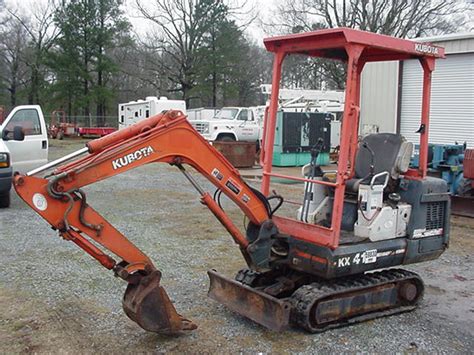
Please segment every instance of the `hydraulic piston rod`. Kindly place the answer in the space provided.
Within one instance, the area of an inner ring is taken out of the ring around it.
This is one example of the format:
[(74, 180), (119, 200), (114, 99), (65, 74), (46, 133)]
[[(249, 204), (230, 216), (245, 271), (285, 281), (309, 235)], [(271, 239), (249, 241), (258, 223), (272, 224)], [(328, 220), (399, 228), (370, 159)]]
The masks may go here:
[(48, 163), (44, 165), (30, 171), (26, 173), (26, 176), (32, 176), (59, 165), (60, 164), (79, 156), (88, 152), (90, 150), (86, 147), (83, 148), (78, 150), (63, 157)]

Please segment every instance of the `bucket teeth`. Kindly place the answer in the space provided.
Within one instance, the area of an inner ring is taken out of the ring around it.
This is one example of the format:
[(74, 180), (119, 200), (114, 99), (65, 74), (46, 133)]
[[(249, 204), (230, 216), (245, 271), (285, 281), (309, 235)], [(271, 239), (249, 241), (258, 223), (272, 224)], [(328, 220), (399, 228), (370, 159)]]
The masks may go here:
[(145, 330), (158, 333), (169, 334), (174, 334), (190, 330), (196, 329), (198, 325), (178, 314), (164, 288), (160, 284), (160, 274), (157, 270), (150, 274), (141, 278), (135, 283), (129, 283), (124, 295), (122, 305), (127, 316)]

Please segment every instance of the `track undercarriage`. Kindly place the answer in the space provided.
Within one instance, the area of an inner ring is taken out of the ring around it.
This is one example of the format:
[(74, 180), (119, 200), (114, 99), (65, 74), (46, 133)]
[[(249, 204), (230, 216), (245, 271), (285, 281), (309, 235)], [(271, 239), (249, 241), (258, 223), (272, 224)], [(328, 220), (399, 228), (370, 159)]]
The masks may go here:
[(392, 269), (359, 275), (355, 275), (329, 280), (320, 279), (310, 275), (292, 272), (286, 275), (273, 272), (259, 273), (245, 268), (237, 274), (235, 280), (227, 279), (213, 270), (209, 271), (210, 283), (209, 296), (225, 305), (232, 310), (249, 318), (256, 322), (274, 330), (282, 330), (290, 326), (300, 327), (312, 333), (322, 332), (329, 329), (356, 323), (380, 317), (413, 310), (423, 296), (424, 284), (420, 277), (415, 273), (400, 269)]

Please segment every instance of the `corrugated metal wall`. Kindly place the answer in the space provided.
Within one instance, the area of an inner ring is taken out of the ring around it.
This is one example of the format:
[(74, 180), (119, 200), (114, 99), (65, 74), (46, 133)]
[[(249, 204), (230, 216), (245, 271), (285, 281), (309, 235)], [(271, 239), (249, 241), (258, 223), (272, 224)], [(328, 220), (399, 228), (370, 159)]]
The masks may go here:
[[(450, 144), (467, 142), (470, 147), (474, 147), (474, 52), (465, 54), (449, 54), (446, 60), (438, 60), (433, 74), (430, 116), (430, 133), (429, 138), (430, 143)], [(417, 60), (404, 61), (403, 71), (400, 133), (416, 144), (420, 137), (415, 131), (419, 128), (420, 122), (421, 106), (422, 72), (421, 66)]]
[(398, 92), (398, 79), (399, 63), (392, 61), (387, 62), (370, 63), (366, 64), (362, 73), (361, 86), (361, 118), (360, 131), (362, 132), (365, 125), (370, 126), (374, 125), (378, 127), (379, 132), (396, 132)]
[[(431, 113), (432, 123), (431, 142), (450, 143), (468, 141), (469, 145), (474, 146), (473, 138), (474, 126), (474, 34), (455, 34), (442, 37), (433, 38), (425, 40), (445, 48), (447, 56), (447, 60), (437, 60), (434, 75), (432, 97), (432, 108)], [(421, 66), (415, 61), (404, 61), (403, 72), (402, 97), (398, 99), (398, 64), (393, 62), (372, 63), (367, 65), (362, 74), (361, 89), (361, 132), (364, 125), (377, 125), (380, 131), (391, 132), (396, 132), (397, 103), (392, 101), (402, 99), (402, 112), (400, 112), (400, 130), (414, 141), (418, 141), (418, 136), (413, 132), (418, 129), (421, 103)]]
[(437, 41), (434, 43), (438, 46), (446, 48), (445, 49), (445, 53), (450, 54), (456, 54), (473, 52), (474, 50), (474, 38), (465, 38), (461, 39), (458, 39), (446, 41)]

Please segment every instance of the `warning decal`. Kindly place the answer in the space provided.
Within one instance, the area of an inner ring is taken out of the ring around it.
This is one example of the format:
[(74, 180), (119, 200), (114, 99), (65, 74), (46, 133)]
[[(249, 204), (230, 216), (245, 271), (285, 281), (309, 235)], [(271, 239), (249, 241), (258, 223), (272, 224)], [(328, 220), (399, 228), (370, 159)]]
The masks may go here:
[(226, 183), (226, 187), (227, 187), (233, 192), (237, 195), (240, 193), (241, 189), (242, 189), (240, 185), (235, 182), (235, 181), (230, 178), (229, 178)]

